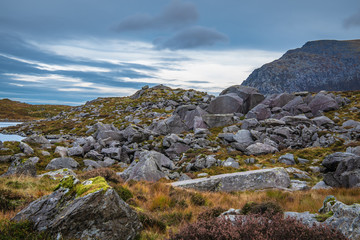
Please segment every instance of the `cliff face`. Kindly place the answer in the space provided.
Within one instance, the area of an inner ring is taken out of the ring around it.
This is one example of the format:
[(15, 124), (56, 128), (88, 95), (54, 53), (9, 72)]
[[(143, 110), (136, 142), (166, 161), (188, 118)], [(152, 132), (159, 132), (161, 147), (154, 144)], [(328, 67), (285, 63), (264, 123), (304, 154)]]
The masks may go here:
[(303, 47), (296, 49), (287, 51), (281, 58), (270, 63), (266, 64), (252, 72), (248, 78), (241, 85), (254, 87), (264, 94), (280, 93), (285, 92), (330, 90), (335, 91), (355, 90), (360, 89), (360, 40), (341, 41), (329, 40), (307, 42)]

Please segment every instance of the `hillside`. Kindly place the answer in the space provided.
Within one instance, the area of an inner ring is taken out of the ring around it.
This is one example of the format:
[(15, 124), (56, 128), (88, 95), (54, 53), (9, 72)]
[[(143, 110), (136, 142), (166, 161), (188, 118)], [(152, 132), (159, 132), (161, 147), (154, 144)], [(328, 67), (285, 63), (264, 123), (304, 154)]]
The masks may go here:
[(330, 40), (315, 41), (307, 42), (303, 47), (288, 51), (279, 59), (264, 65), (260, 68), (253, 71), (247, 79), (241, 85), (258, 88), (261, 93), (266, 94), (303, 91), (319, 91), (323, 90), (334, 91), (360, 90), (360, 40), (338, 41)]
[(63, 105), (33, 105), (16, 101), (14, 101), (7, 99), (0, 99), (0, 120), (5, 121), (25, 121), (41, 119), (48, 118), (56, 115), (63, 111), (69, 110), (72, 107)]
[[(232, 221), (252, 213), (262, 214), (277, 222), (277, 230), (270, 226), (261, 226), (272, 233), (301, 234), (306, 233), (304, 239), (358, 239), (360, 230), (357, 224), (360, 211), (346, 215), (347, 226), (338, 227), (349, 209), (359, 209), (360, 179), (360, 91), (282, 93), (265, 97), (257, 89), (238, 85), (227, 88), (218, 97), (194, 90), (174, 89), (161, 85), (150, 88), (146, 86), (129, 97), (98, 98), (83, 105), (71, 108), (47, 119), (26, 122), (18, 126), (5, 128), (1, 133), (17, 133), (28, 136), (21, 142), (0, 142), (0, 235), (21, 239), (52, 239), (56, 236), (61, 236), (65, 239), (81, 239), (82, 234), (102, 239), (118, 239), (122, 237), (132, 239), (192, 239), (193, 234), (201, 233), (201, 226), (215, 230), (205, 231), (218, 236), (230, 226), (217, 219), (220, 215)], [(246, 225), (246, 231), (250, 236), (235, 239), (256, 239), (259, 227), (258, 215), (251, 216), (255, 222), (254, 226)], [(283, 215), (305, 219), (298, 223), (283, 219)], [(341, 232), (327, 232), (320, 225), (335, 228)], [(319, 224), (309, 229), (303, 226), (311, 223)], [(23, 222), (29, 219), (35, 223)], [(10, 229), (20, 229), (16, 233)]]

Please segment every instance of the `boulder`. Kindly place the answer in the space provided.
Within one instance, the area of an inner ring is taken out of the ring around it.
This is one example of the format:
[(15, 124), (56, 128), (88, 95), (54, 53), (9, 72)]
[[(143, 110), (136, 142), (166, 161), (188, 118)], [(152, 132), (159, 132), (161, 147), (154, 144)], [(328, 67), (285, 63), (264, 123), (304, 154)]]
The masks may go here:
[[(324, 182), (328, 185), (334, 187), (346, 187), (344, 188), (360, 187), (360, 156), (354, 154), (348, 153), (335, 153), (328, 156), (324, 159), (322, 164), (326, 169), (327, 173), (325, 173), (324, 178)], [(335, 168), (336, 165), (336, 170)]]
[(271, 112), (268, 106), (263, 104), (259, 104), (253, 108), (246, 114), (246, 118), (256, 118), (258, 120), (263, 120), (271, 117)]
[(17, 214), (13, 219), (16, 221), (29, 220), (33, 222), (36, 230), (41, 231), (48, 231), (52, 237), (62, 239), (134, 239), (142, 227), (135, 211), (131, 209), (107, 183), (102, 177), (98, 177), (87, 180), (81, 183), (73, 177), (67, 177), (61, 181), (56, 191), (49, 195), (35, 201)]
[(34, 134), (22, 140), (22, 142), (33, 144), (50, 144), (50, 142), (43, 136), (41, 136)]
[(121, 148), (113, 147), (109, 148), (103, 148), (101, 151), (102, 154), (106, 156), (117, 160), (121, 160)]
[(53, 170), (55, 171), (50, 171), (46, 173), (39, 175), (38, 176), (38, 177), (49, 176), (49, 177), (54, 180), (59, 179), (65, 178), (63, 177), (68, 176), (72, 176), (76, 177), (76, 175), (71, 169), (63, 168), (64, 169)]
[(194, 179), (175, 182), (170, 184), (174, 187), (188, 188), (203, 191), (234, 191), (255, 190), (259, 189), (280, 188), (286, 188), (290, 186), (290, 179), (288, 173), (282, 168), (274, 168), (270, 169), (266, 169), (241, 172), (211, 176), (207, 178)]
[(59, 157), (61, 158), (56, 158), (51, 160), (49, 164), (46, 166), (45, 170), (54, 170), (64, 168), (73, 169), (71, 170), (78, 169), (76, 168), (80, 165), (72, 158), (68, 157)]
[(83, 148), (80, 146), (74, 146), (76, 147), (69, 148), (67, 149), (68, 155), (69, 156), (83, 156), (84, 152)]
[(311, 124), (312, 126), (312, 121), (304, 115), (298, 115), (296, 116), (286, 116), (280, 119), (280, 120), (284, 121), (287, 125), (296, 126), (302, 124), (309, 127)]
[(246, 113), (254, 107), (263, 101), (266, 98), (260, 93), (259, 93), (257, 89), (250, 87), (243, 86), (239, 85), (235, 85), (223, 90), (220, 94), (220, 96), (229, 94), (233, 93), (240, 97), (243, 101), (243, 113)]
[(360, 125), (360, 122), (359, 121), (349, 120), (348, 120), (346, 121), (342, 124), (343, 129), (344, 128), (355, 128)]
[(317, 214), (312, 214), (308, 212), (304, 212), (300, 213), (296, 212), (284, 212), (284, 217), (287, 218), (294, 218), (306, 225), (310, 227), (311, 227), (315, 224), (318, 225), (319, 223), (316, 219)]
[(128, 181), (132, 179), (134, 180), (157, 181), (162, 178), (166, 177), (165, 173), (163, 172), (163, 168), (171, 170), (175, 167), (174, 163), (168, 158), (164, 155), (158, 152), (154, 151), (148, 151), (144, 150), (139, 155), (139, 161), (137, 162), (134, 161), (121, 175), (121, 176)]
[(33, 155), (34, 154), (34, 150), (27, 144), (23, 142), (20, 142), (19, 145), (20, 150), (24, 153), (29, 156), (29, 155)]
[(345, 236), (349, 239), (357, 240), (360, 239), (360, 204), (347, 205), (339, 201), (334, 200), (329, 202), (328, 202), (326, 211), (323, 213), (327, 213), (331, 212), (332, 216), (327, 219), (324, 224), (339, 231)]
[(292, 94), (286, 93), (280, 93), (282, 94), (277, 94), (272, 96), (269, 100), (269, 104), (271, 108), (277, 107), (281, 108), (287, 104), (288, 103), (296, 97)]
[(229, 157), (229, 158), (225, 160), (222, 164), (224, 167), (230, 167), (239, 169), (237, 168), (239, 168), (239, 164), (236, 160), (235, 162), (235, 159)]
[(358, 147), (348, 147), (346, 150), (346, 152), (351, 153), (358, 155), (360, 155), (360, 146), (356, 146)]
[(333, 127), (335, 124), (332, 120), (325, 116), (321, 116), (319, 117), (313, 118), (312, 121), (318, 126), (325, 127), (330, 128), (328, 127)]
[(2, 175), (1, 176), (17, 175), (21, 176), (20, 175), (32, 176), (32, 177), (36, 176), (36, 170), (35, 163), (31, 160), (26, 160), (24, 161), (20, 159), (17, 159), (13, 161), (8, 169), (8, 171)]
[(59, 146), (58, 145), (55, 149), (54, 153), (58, 153), (60, 156), (61, 157), (63, 158), (68, 156), (68, 149), (65, 147)]
[(233, 116), (235, 115), (231, 114), (207, 114), (202, 117), (204, 121), (209, 127), (209, 128), (227, 126), (227, 125), (231, 125), (234, 123)]
[(239, 113), (243, 112), (243, 101), (240, 97), (233, 93), (230, 94), (222, 95), (221, 95), (212, 100), (209, 105), (207, 111), (212, 114), (222, 114), (235, 113)]
[(241, 126), (241, 129), (247, 129), (245, 130), (252, 129), (256, 128), (259, 124), (258, 120), (255, 118), (247, 118), (249, 119), (244, 119)]
[(181, 155), (179, 154), (186, 152), (186, 151), (191, 148), (186, 144), (179, 142), (172, 144), (169, 148), (165, 150), (166, 155), (173, 159), (177, 157)]
[(104, 139), (108, 139), (116, 141), (123, 141), (124, 139), (124, 137), (120, 131), (112, 124), (104, 124), (99, 122), (92, 126), (92, 127), (91, 131), (95, 131), (94, 135), (93, 135), (96, 140)]
[(89, 158), (94, 160), (98, 160), (101, 161), (104, 157), (103, 155), (94, 150), (90, 150), (89, 152), (85, 154), (85, 158)]
[(236, 149), (241, 151), (245, 151), (245, 149), (249, 146), (254, 143), (254, 139), (253, 141), (252, 136), (249, 130), (246, 130), (242, 129), (244, 130), (240, 130), (234, 135), (233, 139), (235, 140), (235, 147)]
[(278, 149), (270, 145), (261, 143), (256, 143), (249, 146), (245, 149), (245, 154), (250, 155), (259, 155), (271, 153), (274, 153), (278, 151)]
[(309, 104), (308, 104), (314, 116), (316, 116), (319, 112), (320, 111), (324, 111), (324, 112), (333, 110), (337, 110), (339, 107), (338, 103), (335, 100), (335, 99), (321, 92), (319, 92), (319, 93), (315, 95), (315, 97), (311, 100)]
[(295, 165), (296, 163), (294, 157), (294, 155), (289, 153), (288, 153), (284, 155), (283, 155), (278, 158), (278, 162), (283, 163), (287, 165)]

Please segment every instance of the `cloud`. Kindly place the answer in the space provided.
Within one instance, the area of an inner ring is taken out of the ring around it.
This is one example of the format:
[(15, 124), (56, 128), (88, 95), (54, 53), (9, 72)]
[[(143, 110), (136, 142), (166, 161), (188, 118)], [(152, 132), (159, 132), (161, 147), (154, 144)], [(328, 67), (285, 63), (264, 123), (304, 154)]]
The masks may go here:
[(147, 14), (139, 14), (131, 16), (125, 19), (116, 27), (116, 31), (120, 32), (129, 31), (135, 31), (153, 29), (161, 29), (176, 28), (188, 25), (195, 22), (198, 18), (198, 13), (195, 5), (191, 3), (178, 0), (175, 0), (170, 3), (160, 14), (156, 16), (152, 16)]
[(355, 13), (349, 17), (344, 20), (343, 25), (345, 28), (358, 27), (360, 26), (360, 10), (359, 8), (358, 12)]
[(168, 49), (173, 50), (186, 49), (190, 49), (205, 46), (211, 46), (218, 42), (224, 42), (228, 41), (228, 37), (225, 35), (217, 31), (212, 29), (199, 26), (195, 26), (183, 30), (177, 33), (169, 39), (158, 39), (154, 41), (154, 45), (159, 49)]

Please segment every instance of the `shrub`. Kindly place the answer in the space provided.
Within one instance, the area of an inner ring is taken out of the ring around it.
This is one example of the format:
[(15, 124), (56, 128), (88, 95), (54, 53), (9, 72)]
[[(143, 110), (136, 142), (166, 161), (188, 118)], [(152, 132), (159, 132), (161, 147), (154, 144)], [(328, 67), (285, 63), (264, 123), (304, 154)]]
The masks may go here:
[(6, 221), (0, 221), (0, 240), (44, 240), (51, 239), (49, 235), (45, 232), (38, 232), (34, 227), (34, 223), (33, 223), (29, 221), (18, 222)]
[(276, 203), (271, 202), (257, 203), (253, 202), (249, 202), (245, 204), (242, 209), (242, 214), (246, 214), (244, 215), (251, 214), (258, 214), (262, 215), (266, 214), (275, 215), (273, 214), (283, 213), (281, 206), (280, 206)]
[(170, 208), (175, 206), (176, 203), (170, 198), (168, 196), (164, 195), (161, 195), (154, 197), (151, 204), (150, 209), (150, 210), (154, 211), (155, 210), (166, 210)]
[(204, 206), (206, 203), (206, 199), (199, 193), (193, 193), (195, 194), (191, 195), (190, 202), (191, 200), (191, 203), (197, 206)]
[(202, 220), (192, 224), (189, 224), (180, 230), (179, 233), (170, 235), (170, 240), (183, 240), (187, 239), (198, 240), (250, 240), (276, 240), (280, 239), (299, 240), (334, 240), (332, 239), (342, 240), (347, 239), (339, 232), (324, 226), (309, 226), (305, 225), (293, 218), (288, 218), (284, 219), (282, 214), (277, 214), (270, 218), (258, 215), (239, 216), (239, 219), (233, 222), (218, 218), (214, 218), (208, 221)]
[(84, 173), (80, 175), (79, 176), (80, 179), (86, 179), (93, 178), (99, 176), (103, 177), (106, 181), (111, 182), (116, 184), (121, 183), (123, 183), (123, 179), (119, 176), (116, 173), (116, 172), (108, 168), (101, 168), (93, 170)]
[(15, 210), (16, 207), (20, 205), (22, 196), (19, 195), (15, 193), (10, 190), (4, 189), (0, 189), (0, 211), (1, 211)]
[(161, 221), (154, 217), (148, 214), (141, 212), (139, 212), (138, 215), (140, 221), (145, 229), (155, 229), (159, 232), (163, 232), (162, 233), (166, 231), (166, 224), (162, 221)]
[(211, 208), (199, 214), (199, 215), (197, 219), (200, 220), (209, 220), (213, 218), (217, 218), (216, 217), (220, 216), (220, 214), (226, 211), (226, 209), (219, 207), (214, 207), (216, 208)]
[(168, 213), (164, 214), (159, 218), (163, 221), (169, 226), (173, 225), (177, 225), (184, 221), (188, 222), (191, 220), (192, 216), (192, 212), (186, 212), (188, 213), (180, 212), (175, 212), (171, 213)]
[(116, 185), (114, 188), (115, 190), (122, 199), (126, 202), (128, 199), (133, 198), (133, 195), (131, 191), (126, 187), (121, 185)]

